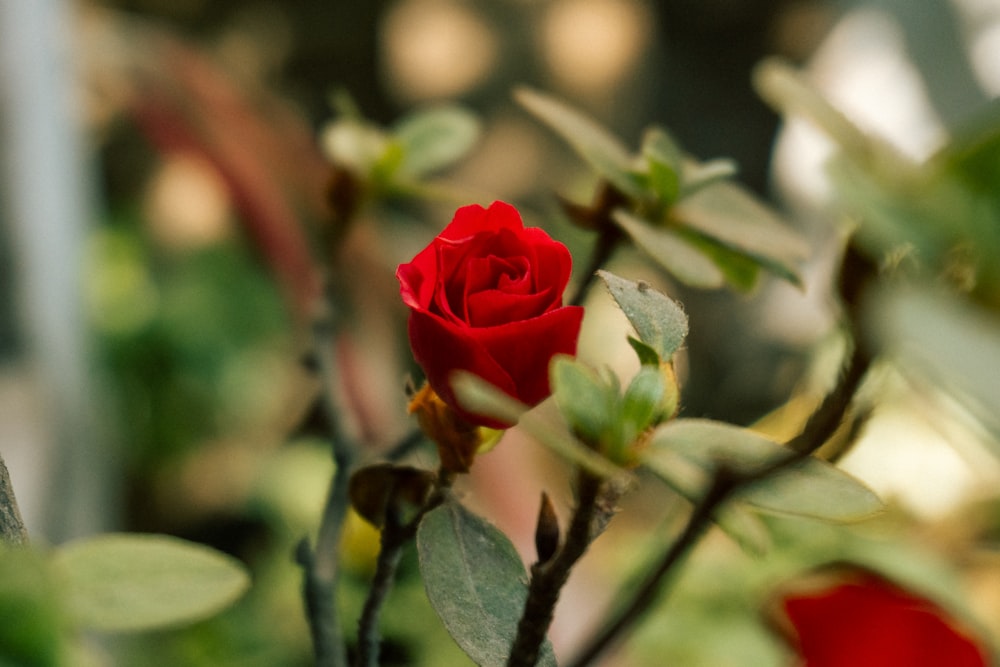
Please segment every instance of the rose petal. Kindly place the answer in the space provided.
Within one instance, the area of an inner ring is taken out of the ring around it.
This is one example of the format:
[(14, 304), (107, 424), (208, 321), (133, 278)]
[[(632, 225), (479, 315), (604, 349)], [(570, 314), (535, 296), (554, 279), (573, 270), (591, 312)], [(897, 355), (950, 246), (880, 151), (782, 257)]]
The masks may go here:
[(493, 358), (480, 342), (471, 336), (472, 329), (464, 328), (427, 313), (412, 310), (408, 325), (409, 336), (414, 358), (427, 375), (427, 380), (442, 399), (472, 423), (497, 428), (505, 428), (510, 426), (467, 413), (458, 406), (449, 381), (454, 370), (466, 370), (476, 375), (512, 396), (517, 396), (517, 389), (510, 375)]
[(550, 394), (548, 363), (555, 354), (574, 355), (584, 312), (583, 307), (565, 306), (531, 319), (513, 322), (504, 325), (476, 330), (475, 335), (480, 343), (516, 383), (516, 393), (507, 392), (528, 405), (535, 405)]
[(459, 208), (452, 221), (440, 234), (440, 238), (451, 240), (458, 240), (467, 238), (485, 230), (495, 232), (504, 229), (519, 231), (523, 228), (523, 222), (519, 213), (512, 205), (499, 201), (494, 201), (487, 210), (478, 205), (471, 205)]
[(570, 279), (572, 266), (572, 257), (566, 246), (551, 239), (541, 230), (533, 228), (527, 228), (524, 233), (540, 232), (545, 240), (533, 241), (536, 255), (532, 265), (535, 269), (534, 276), (536, 287), (541, 286), (554, 288), (560, 299)]
[(413, 261), (399, 265), (395, 274), (400, 284), (400, 292), (404, 304), (411, 308), (425, 309), (430, 305), (433, 299), (437, 278), (437, 268), (436, 252), (432, 244), (426, 248), (415, 257)]
[(553, 290), (534, 294), (512, 294), (497, 290), (490, 290), (471, 295), (466, 302), (467, 320), (470, 325), (477, 328), (494, 327), (510, 323), (534, 318), (548, 311), (553, 298)]
[(983, 667), (987, 664), (984, 655), (972, 639), (957, 629), (942, 610), (929, 601), (918, 597), (876, 576), (863, 575), (823, 590), (786, 597), (783, 602), (785, 613), (794, 627), (799, 651), (807, 667), (948, 667)]

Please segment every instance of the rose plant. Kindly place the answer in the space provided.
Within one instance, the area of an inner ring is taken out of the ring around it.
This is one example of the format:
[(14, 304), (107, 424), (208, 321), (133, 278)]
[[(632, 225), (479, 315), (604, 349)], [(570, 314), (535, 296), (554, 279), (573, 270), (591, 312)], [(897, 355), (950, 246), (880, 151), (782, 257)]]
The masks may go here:
[[(702, 326), (666, 293), (677, 281), (693, 288), (753, 289), (765, 273), (801, 287), (806, 244), (776, 213), (735, 182), (728, 161), (697, 162), (661, 128), (650, 128), (636, 152), (575, 110), (538, 92), (520, 91), (520, 103), (570, 144), (598, 174), (595, 195), (588, 206), (561, 199), (565, 220), (591, 235), (594, 249), (574, 285), (571, 251), (540, 228), (527, 226), (509, 202), (462, 206), (420, 252), (396, 269), (400, 297), (385, 320), (399, 324), (426, 382), (408, 396), (413, 429), (395, 443), (384, 443), (351, 422), (349, 411), (365, 412), (357, 389), (367, 379), (338, 315), (349, 310), (340, 302), (351, 280), (340, 257), (356, 224), (379, 225), (378, 198), (423, 192), (417, 181), (459, 155), (471, 142), (478, 125), (456, 109), (429, 111), (388, 132), (358, 121), (341, 124), (333, 136), (335, 183), (330, 228), (317, 252), (317, 272), (326, 284), (316, 308), (306, 366), (320, 379), (316, 409), (306, 419), (311, 434), (320, 426), (335, 463), (316, 535), (300, 538), (294, 555), (302, 570), (302, 596), (316, 664), (322, 667), (374, 667), (380, 664), (380, 618), (398, 576), (419, 576), (428, 603), (457, 646), (477, 665), (520, 667), (557, 664), (586, 667), (613, 650), (660, 602), (704, 535), (715, 526), (755, 557), (784, 546), (775, 515), (838, 524), (869, 518), (884, 507), (875, 493), (836, 465), (864, 428), (883, 387), (871, 367), (889, 357), (886, 331), (873, 327), (865, 304), (897, 303), (881, 284), (883, 258), (896, 248), (878, 246), (878, 239), (901, 237), (921, 224), (950, 226), (953, 200), (968, 196), (969, 211), (993, 210), (959, 186), (966, 181), (930, 171), (915, 179), (946, 219), (912, 217), (877, 180), (886, 174), (868, 161), (878, 145), (859, 152), (843, 173), (894, 234), (857, 235), (846, 241), (831, 298), (839, 302), (843, 357), (832, 386), (775, 432), (690, 416), (685, 410), (681, 381), (693, 368), (674, 369), (686, 340)], [(936, 605), (877, 576), (863, 574), (821, 590), (789, 592), (781, 600), (781, 623), (806, 667), (987, 665), (990, 651)], [(91, 602), (77, 608), (78, 626), (130, 631), (198, 620), (230, 603), (250, 584), (243, 567), (227, 558), (170, 540), (114, 537), (56, 551), (53, 569), (70, 573), (69, 595)], [(569, 575), (619, 512), (621, 499), (642, 484), (670, 496), (643, 513), (672, 534), (642, 550), (642, 571), (614, 573), (622, 584), (575, 647), (553, 647), (547, 636)], [(533, 562), (527, 565), (509, 537), (469, 508), (476, 480), (457, 482), (483, 451), (487, 430), (517, 429), (563, 458), (542, 481)], [(635, 352), (633, 372), (611, 370), (609, 360), (576, 359), (587, 294), (602, 283), (626, 319), (594, 325), (615, 328), (623, 350)], [(345, 638), (342, 534), (353, 513), (377, 529), (378, 551), (364, 591), (355, 636)], [(8, 477), (0, 460), (0, 539), (13, 544), (26, 541)], [(976, 380), (963, 392), (996, 407), (995, 368), (985, 364), (964, 374)], [(606, 270), (625, 245), (651, 261), (637, 281)], [(1000, 290), (987, 271), (967, 309), (988, 307)], [(977, 266), (961, 266), (964, 253), (938, 258), (943, 279), (976, 272)], [(964, 345), (1000, 355), (999, 326)], [(924, 343), (961, 338), (965, 326), (931, 329)], [(20, 576), (0, 577), (0, 620), (20, 617), (18, 608), (4, 616), (3, 594)], [(941, 164), (963, 165), (983, 144), (974, 142)], [(16, 623), (0, 624), (0, 664), (5, 637), (19, 633)], [(952, 349), (937, 350), (941, 358), (970, 362)], [(800, 90), (779, 78), (778, 96)], [(911, 322), (890, 308), (886, 315), (900, 326)], [(418, 567), (399, 567), (414, 548)]]

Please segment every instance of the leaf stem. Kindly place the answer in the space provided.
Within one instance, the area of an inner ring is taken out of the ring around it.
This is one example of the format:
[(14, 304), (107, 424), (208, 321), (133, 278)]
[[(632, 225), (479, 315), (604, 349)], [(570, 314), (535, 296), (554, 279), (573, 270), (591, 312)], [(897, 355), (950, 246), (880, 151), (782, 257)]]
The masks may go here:
[(10, 545), (22, 545), (27, 543), (28, 537), (16, 499), (8, 470), (1, 456), (0, 459), (0, 542)]
[(836, 386), (824, 399), (798, 436), (786, 443), (790, 451), (752, 472), (739, 475), (725, 468), (718, 469), (705, 496), (694, 508), (682, 532), (665, 553), (635, 594), (585, 646), (567, 667), (587, 667), (647, 612), (650, 607), (665, 593), (665, 580), (707, 530), (720, 507), (737, 493), (807, 459), (832, 437), (840, 425), (872, 362), (872, 357), (858, 330), (860, 300), (863, 292), (875, 274), (875, 266), (850, 244), (844, 256), (841, 272), (839, 290), (846, 312), (846, 321), (851, 330), (853, 341), (852, 351)]
[(600, 519), (599, 512), (603, 511), (600, 501), (603, 485), (603, 479), (581, 469), (578, 474), (577, 506), (566, 534), (566, 540), (554, 557), (544, 563), (537, 563), (532, 566), (528, 595), (508, 661), (508, 667), (532, 667), (536, 664), (552, 620), (556, 603), (574, 565), (585, 552), (593, 539), (595, 524)]

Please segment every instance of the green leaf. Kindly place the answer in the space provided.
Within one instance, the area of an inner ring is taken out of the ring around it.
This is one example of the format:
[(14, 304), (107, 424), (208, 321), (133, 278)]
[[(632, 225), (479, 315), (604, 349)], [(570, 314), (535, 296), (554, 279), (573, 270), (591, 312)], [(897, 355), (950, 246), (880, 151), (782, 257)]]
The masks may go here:
[(648, 184), (660, 202), (668, 205), (673, 203), (679, 196), (681, 185), (681, 176), (683, 168), (683, 156), (679, 147), (668, 133), (660, 128), (655, 127), (647, 130), (643, 140), (641, 152), (647, 163), (648, 171)]
[(338, 164), (349, 168), (363, 176), (369, 176), (371, 171), (383, 158), (391, 142), (381, 129), (362, 120), (347, 117), (339, 119), (328, 125), (323, 134), (322, 141), (323, 147), (328, 157)]
[(624, 396), (622, 410), (622, 416), (625, 424), (633, 430), (631, 437), (625, 437), (626, 442), (631, 442), (637, 434), (647, 429), (662, 414), (662, 403), (665, 392), (664, 378), (658, 367), (648, 366), (643, 366), (632, 380), (626, 390)]
[(681, 190), (678, 198), (683, 198), (691, 195), (707, 186), (733, 177), (738, 173), (737, 165), (733, 160), (726, 158), (721, 158), (702, 162), (691, 160), (686, 160), (683, 166)]
[(661, 360), (659, 354), (650, 346), (638, 339), (632, 336), (628, 336), (627, 341), (636, 353), (640, 363), (643, 366), (659, 366)]
[(246, 568), (234, 559), (208, 547), (168, 536), (131, 534), (106, 534), (72, 542), (60, 547), (54, 554), (54, 562), (64, 576), (70, 610), (81, 624), (98, 630), (123, 632), (148, 630), (192, 622), (211, 616), (233, 603), (250, 586)]
[[(997, 390), (997, 377), (1000, 366), (1000, 318), (996, 313), (956, 298), (954, 294), (940, 292), (926, 286), (923, 290), (901, 289), (880, 291), (865, 312), (865, 321), (871, 326), (881, 344), (897, 358), (899, 367), (907, 376), (923, 381), (938, 390), (944, 389), (994, 434), (1000, 434), (1000, 394)], [(995, 438), (984, 438), (994, 455), (1000, 457), (1000, 445)]]
[(624, 488), (633, 482), (632, 476), (596, 452), (586, 447), (568, 431), (564, 422), (557, 415), (547, 414), (540, 408), (531, 410), (526, 406), (477, 376), (466, 372), (456, 372), (452, 380), (452, 386), (462, 407), (469, 411), (512, 423), (517, 422), (519, 427), (543, 445), (568, 461), (596, 475), (617, 481)]
[(746, 256), (788, 281), (800, 286), (799, 266), (808, 256), (809, 248), (801, 237), (786, 226), (776, 214), (745, 189), (730, 182), (718, 181), (677, 202), (669, 214), (672, 219), (730, 249)]
[(749, 292), (756, 285), (760, 272), (760, 265), (745, 255), (730, 249), (712, 239), (683, 228), (679, 233), (692, 247), (696, 248), (713, 262), (723, 273), (728, 283), (733, 287), (744, 292)]
[[(527, 596), (526, 573), (517, 551), (505, 535), (485, 520), (473, 514), (452, 498), (428, 514), (421, 521), (416, 538), (420, 568), (430, 602), (454, 640), (481, 667), (501, 667), (506, 664)], [(546, 641), (537, 665), (554, 667), (556, 663), (550, 644)]]
[(55, 667), (62, 664), (63, 632), (59, 592), (48, 564), (41, 554), (27, 548), (0, 548), (0, 665), (16, 665), (22, 667)]
[(418, 178), (447, 167), (465, 155), (474, 145), (480, 134), (480, 124), (476, 116), (467, 110), (456, 106), (442, 106), (420, 111), (404, 118), (394, 129), (393, 136), (402, 146), (404, 155), (400, 168), (401, 173), (410, 178)]
[[(741, 474), (753, 474), (789, 452), (787, 448), (750, 430), (714, 421), (694, 419), (679, 419), (662, 425), (656, 430), (644, 455), (644, 464), (685, 497), (697, 500), (706, 492), (712, 475), (722, 466)], [(739, 499), (761, 510), (841, 522), (854, 521), (874, 515), (882, 509), (882, 503), (872, 491), (850, 475), (815, 457), (811, 457), (738, 492)]]
[(746, 553), (753, 556), (763, 556), (769, 551), (773, 543), (770, 530), (765, 522), (759, 514), (751, 510), (745, 503), (735, 502), (726, 505), (717, 512), (714, 520), (718, 527), (738, 544), (741, 549)]
[(547, 125), (558, 134), (599, 174), (623, 193), (634, 199), (644, 199), (646, 194), (640, 179), (632, 171), (631, 156), (622, 142), (598, 123), (584, 114), (556, 99), (529, 88), (518, 88), (514, 94), (515, 99), (527, 110)]
[(688, 320), (683, 310), (675, 301), (644, 283), (639, 283), (619, 277), (601, 269), (598, 274), (606, 284), (611, 294), (630, 322), (641, 340), (655, 350), (663, 360), (669, 359), (682, 344), (688, 332)]
[(552, 360), (550, 367), (551, 383), (556, 404), (574, 433), (586, 443), (595, 446), (609, 441), (614, 430), (619, 397), (619, 388), (616, 381), (612, 387), (594, 371), (572, 357), (558, 356)]
[(639, 248), (664, 269), (688, 286), (704, 289), (712, 289), (722, 287), (725, 283), (725, 275), (713, 261), (697, 250), (682, 236), (672, 229), (657, 226), (622, 209), (617, 209), (613, 215), (614, 222), (625, 231)]

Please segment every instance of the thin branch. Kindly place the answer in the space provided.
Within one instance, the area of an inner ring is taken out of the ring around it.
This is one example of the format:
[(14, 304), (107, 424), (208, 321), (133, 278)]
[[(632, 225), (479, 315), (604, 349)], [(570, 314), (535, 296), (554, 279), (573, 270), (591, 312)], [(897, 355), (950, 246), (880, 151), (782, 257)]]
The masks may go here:
[(583, 274), (583, 278), (574, 295), (567, 305), (577, 306), (582, 305), (596, 277), (598, 271), (609, 261), (623, 238), (622, 233), (613, 223), (609, 223), (601, 231), (587, 267)]
[(383, 527), (381, 538), (381, 546), (376, 565), (376, 570), (359, 621), (358, 650), (357, 667), (378, 667), (380, 646), (379, 625), (379, 618), (382, 607), (394, 581), (404, 546), (409, 540), (408, 536), (399, 534), (399, 527), (394, 521)]
[(441, 505), (454, 481), (454, 474), (440, 469), (433, 489), (417, 512), (405, 523), (401, 523), (397, 498), (390, 499), (381, 533), (379, 554), (377, 560), (375, 573), (359, 621), (357, 666), (362, 667), (378, 667), (380, 647), (379, 620), (382, 608), (395, 580), (396, 574), (404, 547), (415, 538), (420, 523), (426, 514)]
[(536, 664), (552, 620), (556, 603), (574, 565), (589, 547), (594, 535), (595, 520), (603, 509), (600, 499), (603, 486), (602, 479), (581, 470), (578, 477), (577, 506), (568, 529), (565, 542), (552, 559), (532, 566), (528, 595), (508, 661), (508, 667), (532, 667)]
[(27, 543), (28, 537), (20, 512), (8, 471), (2, 457), (0, 457), (0, 542), (10, 545), (22, 545)]
[(297, 553), (297, 559), (304, 569), (303, 590), (317, 667), (347, 667), (346, 650), (335, 600), (339, 572), (338, 561), (338, 546), (349, 503), (348, 484), (356, 456), (355, 449), (342, 431), (335, 396), (335, 383), (338, 376), (334, 347), (335, 338), (333, 314), (328, 311), (317, 317), (313, 331), (315, 359), (322, 384), (323, 409), (329, 432), (333, 460), (335, 465), (314, 549), (310, 548), (307, 539), (300, 543)]
[(846, 312), (846, 319), (853, 335), (853, 347), (837, 385), (827, 396), (810, 418), (800, 434), (786, 444), (789, 451), (755, 471), (739, 475), (725, 468), (718, 469), (706, 494), (693, 510), (684, 529), (640, 587), (634, 597), (616, 613), (607, 625), (587, 643), (568, 667), (587, 667), (635, 624), (664, 593), (667, 577), (684, 558), (708, 529), (721, 506), (737, 493), (809, 458), (832, 437), (841, 424), (872, 362), (872, 357), (858, 330), (859, 304), (863, 291), (875, 275), (875, 267), (850, 244), (845, 254), (841, 271), (839, 290)]
[(578, 306), (582, 305), (596, 276), (597, 271), (604, 267), (624, 239), (624, 234), (613, 220), (614, 210), (628, 202), (627, 197), (606, 181), (602, 181), (598, 186), (593, 203), (585, 207), (564, 201), (563, 205), (572, 218), (579, 220), (588, 228), (598, 230), (598, 237), (582, 279), (568, 305)]

